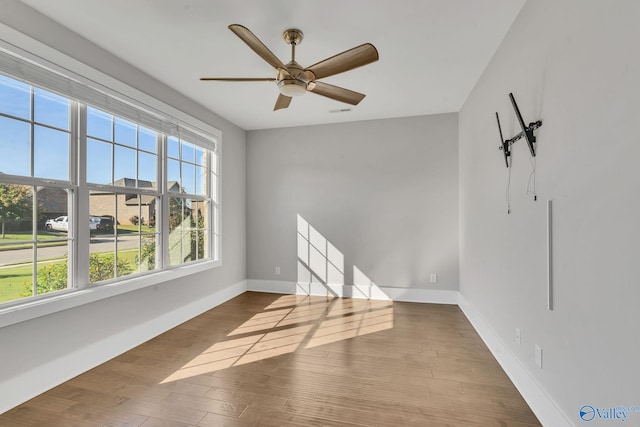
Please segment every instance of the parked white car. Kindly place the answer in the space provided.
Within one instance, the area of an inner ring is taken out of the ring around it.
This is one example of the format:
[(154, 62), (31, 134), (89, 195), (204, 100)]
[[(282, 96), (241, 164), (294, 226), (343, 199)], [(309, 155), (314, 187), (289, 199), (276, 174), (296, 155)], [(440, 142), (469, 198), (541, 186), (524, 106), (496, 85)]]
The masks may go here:
[[(68, 232), (68, 216), (59, 216), (58, 218), (46, 220), (44, 228), (48, 231), (57, 231)], [(100, 222), (100, 218), (96, 217), (90, 217), (89, 227), (91, 232), (96, 231), (97, 227)]]
[(47, 231), (59, 231), (68, 232), (68, 216), (61, 216), (54, 219), (50, 219), (46, 221), (44, 226)]

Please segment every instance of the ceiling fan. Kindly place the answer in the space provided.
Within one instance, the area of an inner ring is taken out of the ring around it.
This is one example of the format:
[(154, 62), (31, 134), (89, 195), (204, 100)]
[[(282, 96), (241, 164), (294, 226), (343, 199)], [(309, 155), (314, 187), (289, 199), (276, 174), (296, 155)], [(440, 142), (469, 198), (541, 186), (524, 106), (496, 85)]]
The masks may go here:
[(379, 58), (377, 50), (372, 44), (366, 43), (326, 59), (308, 67), (304, 68), (295, 61), (295, 47), (301, 43), (303, 36), (302, 30), (294, 29), (284, 30), (283, 37), (286, 43), (291, 45), (291, 61), (285, 65), (246, 27), (236, 24), (231, 24), (228, 28), (233, 32), (264, 60), (277, 70), (277, 78), (226, 78), (204, 77), (199, 80), (206, 81), (228, 81), (237, 82), (276, 81), (280, 93), (275, 104), (274, 111), (286, 108), (290, 105), (292, 97), (302, 95), (308, 91), (339, 101), (353, 105), (357, 105), (366, 95), (322, 82), (317, 80), (351, 70), (358, 67), (377, 61)]

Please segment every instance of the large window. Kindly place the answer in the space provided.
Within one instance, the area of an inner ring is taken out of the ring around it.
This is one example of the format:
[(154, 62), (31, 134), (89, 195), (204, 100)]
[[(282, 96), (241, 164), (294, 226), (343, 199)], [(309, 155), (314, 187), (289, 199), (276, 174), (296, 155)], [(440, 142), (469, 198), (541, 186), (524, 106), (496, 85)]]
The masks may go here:
[(217, 155), (206, 137), (183, 128), (168, 126), (162, 119), (111, 99), (97, 106), (60, 91), (45, 90), (36, 85), (0, 73), (0, 306), (61, 291), (69, 292), (167, 269), (180, 265), (218, 259)]

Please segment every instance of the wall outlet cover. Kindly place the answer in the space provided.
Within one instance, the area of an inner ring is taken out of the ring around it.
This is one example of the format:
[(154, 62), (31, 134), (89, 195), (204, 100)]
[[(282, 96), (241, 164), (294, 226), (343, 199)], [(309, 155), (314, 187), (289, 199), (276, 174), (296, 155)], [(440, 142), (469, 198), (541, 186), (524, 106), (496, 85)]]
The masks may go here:
[(535, 362), (537, 366), (541, 369), (542, 369), (542, 349), (540, 346), (536, 345), (535, 346)]

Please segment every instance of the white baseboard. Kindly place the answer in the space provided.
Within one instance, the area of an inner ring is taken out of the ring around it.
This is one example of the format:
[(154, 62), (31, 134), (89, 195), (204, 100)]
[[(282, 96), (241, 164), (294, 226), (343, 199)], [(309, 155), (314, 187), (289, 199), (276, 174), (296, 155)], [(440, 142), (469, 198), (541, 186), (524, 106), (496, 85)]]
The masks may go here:
[(296, 294), (296, 283), (294, 282), (283, 281), (263, 280), (247, 279), (247, 290), (249, 291), (262, 292), (284, 294)]
[(285, 281), (262, 280), (248, 279), (247, 284), (247, 290), (251, 291), (322, 296), (332, 295), (338, 297), (383, 300), (389, 300), (407, 302), (450, 304), (458, 304), (459, 291), (407, 288), (378, 287), (374, 286), (360, 287), (353, 285), (309, 283), (300, 283)]
[(483, 317), (461, 294), (458, 305), (505, 372), (528, 404), (543, 426), (573, 427), (574, 425), (566, 415), (560, 409), (546, 392), (530, 374), (520, 361), (490, 326)]
[(48, 362), (26, 372), (17, 375), (3, 382), (0, 392), (0, 414), (56, 386), (137, 346), (162, 333), (230, 299), (243, 293), (247, 290), (247, 281), (241, 281), (204, 298), (141, 324), (136, 325), (115, 335), (110, 336), (81, 348), (60, 358)]

